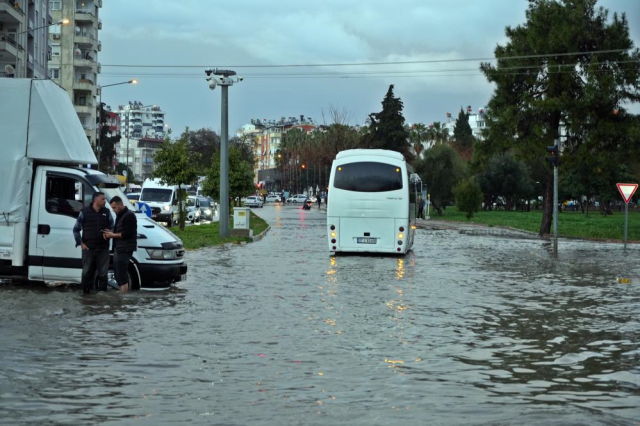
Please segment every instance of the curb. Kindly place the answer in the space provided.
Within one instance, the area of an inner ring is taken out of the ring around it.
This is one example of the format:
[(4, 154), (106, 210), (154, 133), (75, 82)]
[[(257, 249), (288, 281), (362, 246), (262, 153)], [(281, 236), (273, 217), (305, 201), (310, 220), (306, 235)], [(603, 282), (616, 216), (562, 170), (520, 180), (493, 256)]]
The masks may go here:
[(264, 231), (257, 235), (252, 237), (252, 242), (256, 242), (261, 240), (265, 237), (267, 233), (271, 228), (271, 227), (269, 224), (268, 226)]
[[(425, 222), (433, 222), (437, 224), (441, 224), (450, 228), (448, 229), (457, 230), (463, 233), (463, 230), (457, 229), (455, 225), (457, 224), (487, 229), (500, 229), (527, 234), (535, 238), (542, 240), (551, 240), (554, 236), (551, 234), (546, 234), (542, 236), (535, 232), (514, 228), (513, 227), (496, 225), (491, 226), (479, 223), (467, 223), (455, 221), (437, 220), (432, 219)], [(599, 238), (579, 237), (558, 235), (558, 239), (581, 241), (609, 243), (617, 243), (622, 244), (624, 243), (622, 239), (607, 239)], [(417, 227), (420, 229), (428, 229), (428, 223), (419, 223)], [(627, 244), (640, 244), (640, 240), (628, 240)]]

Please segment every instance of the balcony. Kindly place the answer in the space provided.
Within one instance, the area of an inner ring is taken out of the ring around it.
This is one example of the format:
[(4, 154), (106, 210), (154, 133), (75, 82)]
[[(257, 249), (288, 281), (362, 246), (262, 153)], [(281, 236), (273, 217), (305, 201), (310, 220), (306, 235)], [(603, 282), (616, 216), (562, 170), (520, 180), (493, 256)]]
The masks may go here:
[(90, 22), (93, 26), (97, 25), (98, 20), (91, 10), (89, 9), (77, 9), (75, 15), (75, 21), (78, 22)]
[(18, 24), (23, 22), (24, 12), (20, 7), (15, 5), (15, 1), (5, 0), (0, 0), (0, 16), (3, 16), (3, 21), (12, 24)]
[[(18, 58), (18, 45), (15, 40), (3, 34), (4, 35), (0, 35), (0, 51), (6, 52), (14, 58)], [(6, 58), (10, 60), (13, 58)]]
[(76, 78), (74, 81), (73, 85), (73, 89), (77, 90), (81, 90), (92, 91), (95, 89), (95, 82), (89, 79)]
[(98, 40), (97, 49), (99, 51), (103, 50), (102, 49), (102, 43), (99, 41)]
[(77, 113), (80, 114), (86, 114), (91, 115), (96, 113), (96, 108), (92, 101), (85, 101), (83, 102), (77, 99), (76, 98), (76, 102), (74, 102), (74, 107)]
[(82, 32), (77, 32), (75, 33), (74, 42), (79, 45), (87, 45), (91, 47), (95, 46), (96, 42), (96, 40), (92, 34), (88, 31), (80, 31)]

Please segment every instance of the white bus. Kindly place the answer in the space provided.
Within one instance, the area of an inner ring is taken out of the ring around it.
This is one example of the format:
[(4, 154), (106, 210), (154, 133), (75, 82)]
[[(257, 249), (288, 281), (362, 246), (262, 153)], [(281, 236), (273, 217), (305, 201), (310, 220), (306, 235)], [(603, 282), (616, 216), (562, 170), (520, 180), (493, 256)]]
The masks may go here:
[(406, 162), (402, 154), (394, 151), (374, 149), (355, 149), (340, 152), (333, 161), (329, 185), (327, 216), (328, 243), (330, 252), (364, 252), (405, 254), (412, 247), (415, 233), (416, 201), (421, 189), (420, 179)]

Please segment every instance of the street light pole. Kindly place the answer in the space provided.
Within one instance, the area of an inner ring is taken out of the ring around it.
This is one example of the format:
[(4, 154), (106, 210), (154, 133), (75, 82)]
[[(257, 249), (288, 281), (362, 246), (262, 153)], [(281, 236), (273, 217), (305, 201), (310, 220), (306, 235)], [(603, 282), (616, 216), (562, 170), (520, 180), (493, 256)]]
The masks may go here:
[[(29, 29), (15, 34), (15, 41), (17, 45), (18, 51), (20, 51), (19, 45), (20, 47), (21, 45), (19, 41), (19, 36), (36, 30), (47, 28), (51, 26), (58, 25), (68, 25), (70, 22), (70, 20), (65, 18), (50, 24), (45, 25)], [(16, 65), (18, 74), (20, 71), (20, 54), (16, 58), (17, 60)], [(17, 76), (20, 78), (20, 75)]]
[(102, 115), (103, 117), (103, 105), (101, 100), (102, 90), (103, 88), (108, 87), (126, 84), (137, 84), (137, 79), (133, 79), (128, 81), (100, 86), (98, 86), (99, 90), (99, 105), (100, 107), (98, 121), (98, 133), (96, 142), (96, 146), (98, 153), (98, 171), (101, 167), (101, 154), (102, 150), (101, 141)]
[(222, 238), (230, 236), (229, 223), (229, 177), (228, 146), (228, 87), (244, 79), (240, 77), (234, 77), (237, 72), (230, 70), (219, 70), (218, 68), (205, 70), (210, 89), (214, 90), (217, 85), (221, 85), (221, 138), (220, 161), (220, 170), (219, 229), (219, 234)]

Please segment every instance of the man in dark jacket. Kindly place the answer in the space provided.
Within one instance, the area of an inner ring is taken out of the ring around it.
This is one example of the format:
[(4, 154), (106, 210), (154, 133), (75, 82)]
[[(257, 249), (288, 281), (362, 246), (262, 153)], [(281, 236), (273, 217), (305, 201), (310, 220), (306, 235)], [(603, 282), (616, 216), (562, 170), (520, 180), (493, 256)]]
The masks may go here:
[(104, 193), (100, 192), (95, 192), (93, 196), (91, 205), (82, 209), (79, 215), (73, 230), (76, 246), (82, 246), (82, 283), (83, 293), (89, 293), (94, 286), (94, 278), (97, 270), (97, 290), (106, 290), (109, 261), (109, 242), (105, 235), (105, 231), (110, 231), (113, 227), (113, 219), (108, 209), (105, 207), (106, 201)]
[(119, 286), (122, 293), (127, 293), (129, 289), (128, 267), (133, 253), (137, 248), (137, 219), (134, 212), (130, 211), (123, 203), (122, 199), (118, 196), (114, 196), (111, 200), (110, 204), (117, 216), (116, 219), (114, 231), (105, 233), (106, 238), (113, 239), (115, 255), (114, 260), (114, 266), (115, 278)]

